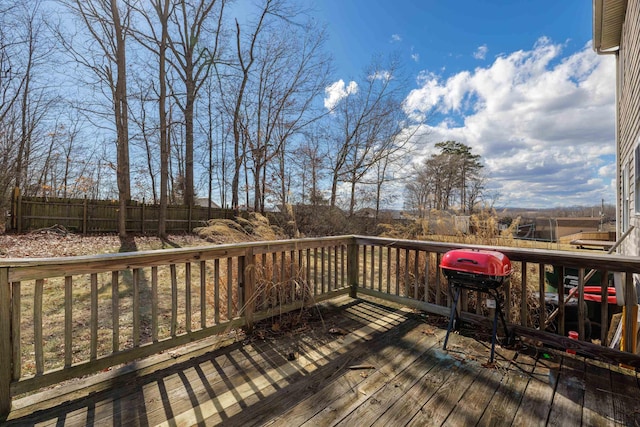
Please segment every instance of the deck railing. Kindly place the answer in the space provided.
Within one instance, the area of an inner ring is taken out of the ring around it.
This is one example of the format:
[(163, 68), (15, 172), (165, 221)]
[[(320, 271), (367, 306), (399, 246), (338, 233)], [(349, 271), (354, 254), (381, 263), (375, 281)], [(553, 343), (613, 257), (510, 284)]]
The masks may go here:
[[(640, 360), (636, 355), (637, 322), (632, 318), (637, 315), (637, 294), (633, 275), (640, 272), (640, 258), (592, 252), (575, 252), (507, 247), (492, 247), (472, 245), (388, 239), (356, 236), (359, 266), (351, 281), (358, 283), (357, 292), (404, 303), (426, 311), (449, 316), (451, 301), (448, 285), (439, 266), (442, 254), (452, 249), (491, 249), (505, 253), (513, 265), (514, 271), (503, 290), (505, 318), (517, 335), (557, 347), (575, 350), (582, 354), (617, 364), (640, 367)], [(468, 320), (483, 323), (492, 319), (485, 304), (486, 294), (463, 290), (460, 303), (461, 315)], [(611, 314), (622, 310), (633, 315), (624, 316), (622, 352), (607, 347)], [(618, 299), (624, 300), (624, 308), (617, 304), (585, 303), (585, 295), (599, 297), (600, 301), (608, 301), (614, 288), (614, 276), (619, 283)], [(569, 328), (579, 333), (579, 341), (567, 338)], [(569, 280), (574, 288), (573, 298), (565, 294)], [(594, 307), (600, 313), (589, 313)], [(600, 330), (596, 335), (589, 329)], [(597, 286), (592, 284), (597, 277)], [(600, 344), (593, 344), (592, 339)]]
[[(0, 262), (0, 415), (9, 413), (12, 397), (128, 362), (242, 326), (251, 327), (253, 322), (347, 293), (354, 297), (361, 293), (396, 301), (448, 317), (451, 303), (447, 284), (439, 266), (441, 254), (455, 248), (479, 248), (476, 246), (353, 236), (263, 242), (77, 257), (7, 260)], [(611, 362), (640, 367), (640, 360), (635, 354), (635, 339), (626, 339), (623, 353), (605, 346), (609, 316), (607, 304), (602, 304), (601, 346), (587, 342), (588, 312), (583, 307), (585, 280), (591, 269), (599, 270), (603, 292), (607, 289), (609, 273), (623, 273), (626, 311), (635, 313), (637, 300), (632, 273), (640, 273), (640, 260), (636, 258), (588, 253), (494, 247), (508, 256), (516, 267), (510, 285), (505, 290), (506, 317), (518, 334), (552, 345), (567, 348)], [(545, 277), (564, 278), (563, 268), (578, 270), (578, 317), (576, 326), (583, 342), (566, 339), (564, 296), (560, 294), (557, 313), (551, 319), (545, 298)], [(477, 322), (486, 321), (489, 313), (482, 296), (470, 291), (462, 295), (462, 318)], [(626, 315), (625, 332), (627, 338), (636, 333), (631, 317)], [(549, 276), (550, 266), (555, 266), (555, 276)]]
[(0, 414), (8, 413), (11, 397), (137, 359), (241, 326), (250, 325), (255, 321), (349, 292), (346, 276), (346, 248), (354, 239), (339, 237), (173, 249), (168, 250), (59, 258), (6, 260), (0, 262), (0, 391)]

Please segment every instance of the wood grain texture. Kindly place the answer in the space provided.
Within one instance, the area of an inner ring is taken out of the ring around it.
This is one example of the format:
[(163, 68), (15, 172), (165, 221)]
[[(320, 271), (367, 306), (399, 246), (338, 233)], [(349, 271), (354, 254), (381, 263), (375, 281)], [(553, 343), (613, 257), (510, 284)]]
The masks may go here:
[[(318, 315), (295, 334), (281, 334), (265, 339), (257, 335), (240, 341), (228, 336), (224, 342), (206, 341), (139, 361), (136, 367), (130, 366), (119, 375), (110, 372), (17, 400), (6, 425), (198, 425), (252, 426), (309, 425), (412, 425), (419, 426), (446, 425), (632, 425), (639, 421), (636, 412), (640, 389), (635, 373), (564, 353), (534, 353), (525, 348), (523, 352), (497, 348), (496, 366), (488, 365), (489, 344), (478, 338), (478, 329), (469, 326), (452, 336), (448, 352), (441, 349), (444, 323), (440, 318), (376, 299), (352, 299), (346, 296), (323, 303), (312, 311)], [(333, 335), (331, 328), (345, 332)]]

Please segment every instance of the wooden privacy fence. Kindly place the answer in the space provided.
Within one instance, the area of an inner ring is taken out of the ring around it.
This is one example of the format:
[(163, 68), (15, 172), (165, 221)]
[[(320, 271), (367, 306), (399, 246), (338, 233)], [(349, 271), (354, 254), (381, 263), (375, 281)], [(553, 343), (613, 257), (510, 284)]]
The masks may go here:
[[(412, 306), (428, 312), (448, 316), (450, 300), (448, 288), (439, 265), (442, 254), (454, 248), (480, 248), (476, 246), (355, 236), (276, 241), (89, 256), (36, 259), (8, 259), (0, 261), (0, 417), (9, 413), (12, 397), (131, 361), (242, 326), (251, 327), (255, 321), (274, 316), (274, 327), (280, 314), (347, 293), (354, 298), (360, 293)], [(555, 347), (566, 348), (613, 363), (640, 367), (640, 360), (635, 351), (635, 322), (626, 315), (624, 351), (610, 349), (604, 340), (595, 345), (587, 332), (589, 312), (579, 307), (576, 327), (580, 335), (580, 341), (568, 339), (565, 327), (567, 312), (563, 291), (564, 270), (575, 269), (577, 273), (578, 301), (583, 302), (587, 271), (594, 269), (601, 273), (598, 289), (606, 302), (608, 272), (622, 273), (626, 312), (635, 313), (638, 305), (632, 275), (640, 272), (640, 260), (636, 258), (601, 254), (499, 247), (512, 261), (514, 269), (510, 285), (504, 287), (507, 319), (518, 334)], [(462, 319), (474, 322), (487, 322), (491, 316), (480, 295), (468, 290), (462, 297)], [(549, 282), (550, 265), (556, 268), (559, 310), (553, 322), (548, 314), (545, 287)], [(606, 338), (609, 315), (607, 304), (602, 304), (600, 338)]]
[[(35, 197), (22, 197), (18, 191), (14, 191), (11, 210), (11, 216), (7, 229), (18, 233), (60, 225), (71, 231), (84, 234), (101, 233), (118, 233), (118, 217), (119, 205), (118, 201), (81, 199), (71, 199)], [(232, 218), (236, 215), (233, 210), (198, 206), (169, 205), (167, 209), (166, 232), (192, 232), (193, 228), (203, 225), (208, 219), (217, 218)], [(128, 232), (135, 233), (157, 233), (158, 227), (160, 207), (156, 205), (130, 201), (127, 207), (126, 227)]]

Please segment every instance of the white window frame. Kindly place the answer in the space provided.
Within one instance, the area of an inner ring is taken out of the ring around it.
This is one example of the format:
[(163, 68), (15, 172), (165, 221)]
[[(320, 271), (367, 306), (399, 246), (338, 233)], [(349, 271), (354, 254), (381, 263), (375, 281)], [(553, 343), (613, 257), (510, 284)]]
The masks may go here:
[(622, 191), (621, 198), (622, 196), (621, 230), (627, 230), (629, 226), (630, 208), (629, 180), (630, 170), (630, 162), (625, 162), (622, 172)]

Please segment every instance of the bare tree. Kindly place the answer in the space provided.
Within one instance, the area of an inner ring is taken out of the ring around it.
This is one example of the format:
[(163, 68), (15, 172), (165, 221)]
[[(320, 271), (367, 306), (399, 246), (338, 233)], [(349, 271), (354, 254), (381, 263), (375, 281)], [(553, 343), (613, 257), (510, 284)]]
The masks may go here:
[(114, 0), (58, 0), (80, 19), (91, 40), (88, 47), (85, 40), (81, 45), (75, 45), (66, 35), (59, 32), (59, 41), (78, 63), (89, 69), (107, 91), (111, 106), (112, 119), (115, 128), (117, 157), (116, 174), (119, 204), (118, 227), (120, 236), (126, 236), (126, 220), (127, 204), (131, 197), (130, 178), (129, 137), (127, 85), (127, 67), (126, 44), (130, 31), (131, 5)]
[(231, 179), (231, 207), (235, 210), (239, 209), (240, 178), (245, 167), (244, 174), (246, 197), (248, 204), (249, 178), (247, 168), (247, 143), (250, 137), (251, 127), (250, 122), (256, 119), (249, 115), (254, 113), (248, 108), (247, 98), (253, 78), (260, 80), (253, 75), (264, 34), (269, 35), (267, 31), (274, 22), (287, 21), (293, 21), (297, 13), (296, 7), (290, 5), (288, 0), (262, 0), (257, 8), (255, 19), (248, 20), (246, 24), (241, 25), (239, 20), (235, 19), (235, 44), (232, 55), (227, 59), (214, 64), (223, 104), (223, 110), (232, 117), (233, 145), (233, 175)]
[[(246, 88), (253, 65), (255, 61), (255, 52), (258, 38), (266, 25), (266, 19), (278, 2), (273, 0), (266, 0), (261, 9), (256, 22), (253, 26), (252, 31), (245, 42), (248, 44), (248, 48), (243, 48), (243, 39), (240, 25), (237, 18), (235, 22), (236, 33), (235, 31), (237, 61), (240, 73), (240, 77), (238, 87), (233, 93), (233, 125), (234, 147), (234, 170), (231, 187), (232, 198), (231, 203), (232, 209), (239, 210), (239, 186), (241, 169), (245, 159), (245, 151), (243, 133), (243, 127), (247, 127), (243, 124), (244, 118), (242, 114), (242, 110)], [(221, 74), (219, 72), (218, 76), (220, 81)]]
[(320, 184), (325, 175), (327, 165), (326, 164), (327, 153), (325, 151), (324, 137), (320, 129), (317, 129), (306, 132), (304, 142), (293, 151), (293, 163), (297, 170), (298, 184), (300, 191), (300, 200), (302, 204), (308, 203), (315, 206), (325, 204), (327, 200), (323, 196), (320, 188)]
[(81, 138), (84, 122), (74, 109), (68, 109), (58, 117), (49, 132), (46, 138), (38, 138), (43, 142), (47, 142), (45, 150), (36, 158), (32, 160), (33, 167), (38, 169), (40, 173), (36, 174), (30, 174), (31, 179), (25, 182), (25, 193), (38, 196), (50, 196), (66, 198), (86, 196), (91, 193), (97, 194), (97, 189), (93, 188), (95, 184), (96, 166), (94, 162), (95, 157), (93, 148), (84, 144)]
[(65, 144), (60, 147), (62, 152), (62, 159), (64, 163), (62, 177), (62, 197), (66, 198), (72, 195), (76, 196), (73, 183), (75, 171), (73, 157), (75, 152), (77, 151), (78, 137), (80, 129), (80, 123), (76, 121), (75, 123), (71, 123), (70, 126), (65, 129)]
[[(184, 204), (193, 206), (195, 197), (194, 178), (194, 111), (197, 97), (199, 92), (209, 75), (213, 63), (219, 60), (219, 48), (224, 10), (227, 0), (199, 0), (193, 1), (179, 0), (175, 12), (167, 15), (171, 22), (174, 31), (167, 33), (169, 47), (174, 55), (169, 62), (184, 86), (184, 95), (179, 97), (177, 91), (173, 91), (176, 103), (182, 112), (184, 119), (185, 133)], [(208, 21), (217, 10), (216, 24), (211, 29), (213, 36), (212, 44), (207, 44), (204, 35), (207, 30), (206, 26)]]
[[(139, 175), (147, 175), (150, 183), (151, 197), (154, 204), (158, 204), (159, 200), (157, 184), (158, 158), (158, 147), (160, 147), (160, 134), (159, 130), (160, 126), (155, 119), (148, 105), (150, 99), (156, 100), (158, 97), (153, 93), (154, 89), (152, 84), (148, 84), (148, 79), (140, 78), (132, 82), (138, 86), (133, 91), (135, 94), (130, 101), (131, 115), (131, 123), (137, 127), (138, 131), (131, 134), (131, 141), (132, 145), (141, 147), (145, 154), (145, 170), (141, 170)], [(161, 133), (166, 137), (166, 132)]]
[(433, 186), (433, 182), (430, 177), (427, 170), (423, 168), (416, 168), (412, 177), (406, 185), (405, 200), (404, 205), (407, 210), (413, 211), (417, 214), (419, 218), (425, 218), (432, 207)]
[[(148, 33), (138, 31), (134, 32), (137, 41), (156, 56), (158, 61), (157, 78), (157, 92), (152, 99), (157, 100), (159, 126), (158, 124), (160, 163), (160, 177), (159, 200), (158, 234), (161, 238), (166, 236), (166, 222), (167, 218), (170, 146), (170, 127), (167, 115), (167, 101), (168, 97), (167, 88), (167, 54), (170, 42), (169, 35), (170, 20), (175, 10), (174, 1), (170, 0), (151, 0), (150, 4), (152, 12), (141, 8), (135, 8), (145, 22)], [(150, 169), (151, 169), (151, 152), (148, 147), (147, 152)], [(140, 106), (144, 112), (145, 96), (140, 101)], [(155, 185), (152, 172), (151, 174), (155, 200)], [(145, 126), (146, 120), (141, 120), (141, 126)], [(144, 130), (143, 137), (147, 140)]]
[(21, 73), (15, 63), (18, 56), (19, 49), (23, 47), (23, 41), (17, 36), (18, 32), (16, 28), (15, 17), (11, 12), (16, 6), (15, 4), (6, 4), (0, 11), (0, 125), (3, 125), (14, 111), (12, 110), (14, 105), (19, 102), (20, 96), (24, 82), (24, 73)]
[(46, 25), (42, 2), (38, 0), (33, 2), (3, 2), (0, 11), (0, 130), (2, 149), (3, 165), (0, 181), (1, 207), (7, 202), (8, 191), (12, 185), (24, 192), (34, 178), (40, 175), (37, 166), (38, 158), (44, 148), (42, 141), (46, 126), (46, 118), (52, 111), (57, 99), (48, 88), (50, 75), (42, 79), (44, 66), (51, 58), (52, 48)]
[(35, 8), (27, 12), (24, 22), (26, 29), (26, 36), (24, 42), (26, 61), (24, 65), (23, 88), (21, 98), (21, 136), (17, 154), (15, 170), (15, 187), (21, 188), (23, 177), (26, 169), (24, 163), (26, 152), (30, 150), (32, 132), (34, 128), (32, 118), (29, 111), (30, 107), (29, 99), (31, 95), (31, 84), (33, 76), (33, 70), (38, 60), (36, 52), (41, 26), (41, 22), (37, 22), (37, 15), (40, 2), (34, 2)]
[[(375, 189), (375, 219), (377, 220), (379, 217), (381, 205), (385, 199), (383, 195), (383, 189), (384, 185), (391, 181), (398, 181), (391, 172), (394, 167), (395, 166), (400, 163), (406, 153), (403, 149), (406, 141), (405, 136), (399, 136), (399, 144), (395, 146), (391, 146), (387, 148), (386, 153), (387, 155), (381, 157), (374, 167), (373, 174)], [(393, 201), (399, 197), (395, 193), (388, 197)]]
[(214, 197), (214, 182), (217, 182), (217, 187), (219, 191), (219, 199), (222, 206), (226, 204), (226, 190), (225, 192), (227, 170), (226, 166), (227, 158), (227, 154), (226, 145), (228, 136), (225, 130), (225, 123), (222, 109), (218, 103), (219, 99), (217, 87), (211, 78), (205, 82), (204, 89), (205, 96), (203, 102), (206, 114), (198, 119), (200, 132), (206, 136), (206, 148), (207, 156), (202, 156), (203, 165), (206, 169), (207, 173), (202, 179), (206, 179), (207, 195), (209, 214), (211, 214), (213, 195)]
[[(325, 90), (330, 61), (321, 53), (325, 38), (324, 33), (313, 25), (292, 25), (288, 22), (282, 21), (270, 31), (265, 43), (261, 45), (258, 54), (256, 80), (250, 88), (255, 90), (247, 100), (246, 116), (254, 119), (248, 123), (247, 141), (248, 147), (247, 153), (251, 162), (253, 178), (254, 210), (264, 213), (266, 193), (270, 190), (267, 185), (267, 168), (276, 157), (281, 163), (286, 160), (285, 152), (291, 138), (323, 114), (312, 110), (313, 101)], [(280, 171), (287, 167), (280, 164)]]
[(357, 90), (340, 100), (333, 109), (331, 120), (335, 132), (332, 142), (331, 166), (332, 182), (330, 203), (332, 207), (336, 206), (339, 182), (347, 182), (350, 188), (349, 211), (353, 215), (356, 202), (356, 187), (378, 162), (400, 149), (406, 140), (400, 141), (402, 133), (402, 112), (397, 73), (399, 69), (397, 60), (392, 59), (385, 67), (374, 63), (366, 72), (364, 78), (358, 86)]

